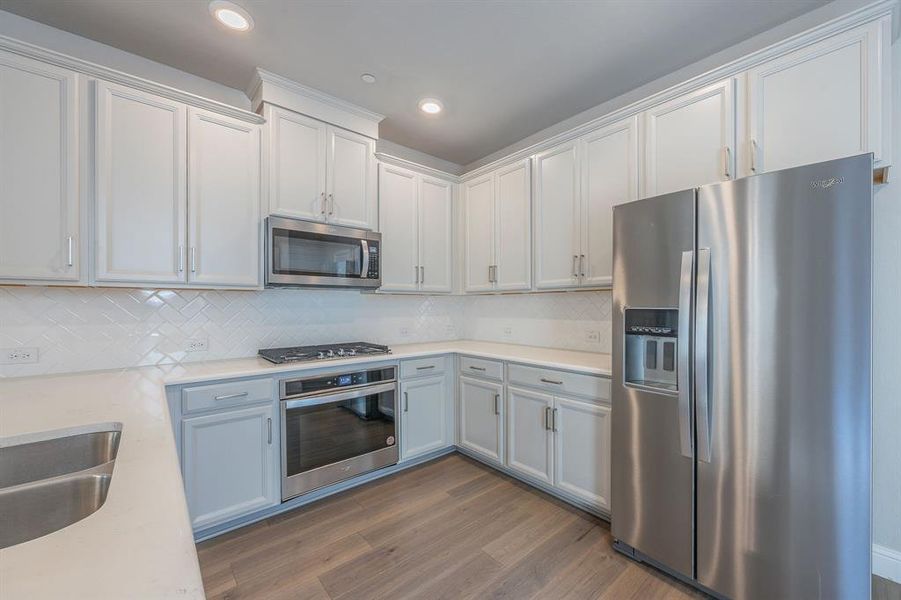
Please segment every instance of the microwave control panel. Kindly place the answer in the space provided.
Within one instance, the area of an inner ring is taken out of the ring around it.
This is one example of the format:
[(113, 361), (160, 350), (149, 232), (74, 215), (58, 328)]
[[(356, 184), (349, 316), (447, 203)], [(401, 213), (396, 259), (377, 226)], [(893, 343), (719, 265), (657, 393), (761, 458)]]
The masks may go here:
[(372, 279), (379, 279), (379, 244), (371, 242), (368, 242), (369, 259), (369, 263), (367, 266), (367, 278)]

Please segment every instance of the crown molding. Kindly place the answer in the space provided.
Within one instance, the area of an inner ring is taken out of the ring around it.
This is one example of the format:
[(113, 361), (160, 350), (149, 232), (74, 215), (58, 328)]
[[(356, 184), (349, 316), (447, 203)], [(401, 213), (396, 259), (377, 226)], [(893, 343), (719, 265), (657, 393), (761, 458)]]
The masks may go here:
[(837, 34), (883, 18), (891, 18), (894, 11), (898, 9), (898, 0), (880, 0), (860, 8), (713, 69), (580, 125), (540, 141), (474, 169), (466, 171), (459, 177), (462, 182), (485, 174), (514, 161), (525, 159), (537, 153), (580, 137), (597, 129), (634, 115), (672, 99), (729, 77), (734, 77), (760, 64)]
[(276, 105), (362, 134), (378, 140), (378, 125), (385, 116), (308, 86), (299, 83), (282, 76), (257, 67), (246, 91), (254, 110), (258, 111), (264, 102)]
[(261, 124), (266, 122), (261, 116), (249, 111), (120, 71), (6, 36), (0, 35), (0, 49), (110, 82), (115, 83), (164, 97), (193, 106), (255, 124)]
[(432, 176), (455, 184), (461, 181), (460, 176), (443, 171), (390, 154), (382, 152), (376, 152), (375, 155), (380, 162), (415, 171), (420, 174)]

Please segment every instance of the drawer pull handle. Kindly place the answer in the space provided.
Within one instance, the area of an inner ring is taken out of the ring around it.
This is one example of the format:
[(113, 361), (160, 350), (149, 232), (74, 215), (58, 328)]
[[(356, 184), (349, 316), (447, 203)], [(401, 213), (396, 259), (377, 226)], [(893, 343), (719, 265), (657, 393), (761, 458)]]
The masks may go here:
[(468, 368), (474, 370), (481, 371), (485, 371), (487, 370), (483, 367), (479, 367), (470, 365)]
[(220, 401), (239, 398), (248, 396), (248, 392), (244, 392), (236, 393), (217, 396), (213, 397), (215, 401)]
[(435, 368), (435, 365), (427, 365), (429, 366), (424, 366), (416, 367), (416, 370), (426, 370)]
[(541, 382), (550, 384), (561, 385), (564, 383), (561, 381), (552, 380), (544, 378), (540, 378)]

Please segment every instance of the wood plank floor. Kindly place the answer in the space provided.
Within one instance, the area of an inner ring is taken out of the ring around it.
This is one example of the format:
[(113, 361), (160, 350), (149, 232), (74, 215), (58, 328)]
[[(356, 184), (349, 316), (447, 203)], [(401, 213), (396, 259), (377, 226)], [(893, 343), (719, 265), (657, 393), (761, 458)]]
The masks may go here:
[[(706, 597), (691, 588), (655, 570), (626, 559), (612, 549), (609, 524), (456, 453), (199, 544), (197, 548), (208, 598), (288, 598), (322, 600), (393, 598), (464, 599), (468, 598), (639, 599), (673, 600)], [(896, 600), (888, 587), (882, 598)]]

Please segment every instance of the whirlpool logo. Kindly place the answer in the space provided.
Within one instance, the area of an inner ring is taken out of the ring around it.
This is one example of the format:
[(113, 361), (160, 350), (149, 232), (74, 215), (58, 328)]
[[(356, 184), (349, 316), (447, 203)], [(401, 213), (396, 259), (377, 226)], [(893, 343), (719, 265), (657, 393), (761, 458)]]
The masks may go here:
[(828, 189), (836, 185), (840, 184), (844, 182), (844, 177), (833, 178), (811, 181), (810, 184), (811, 188), (816, 189)]

